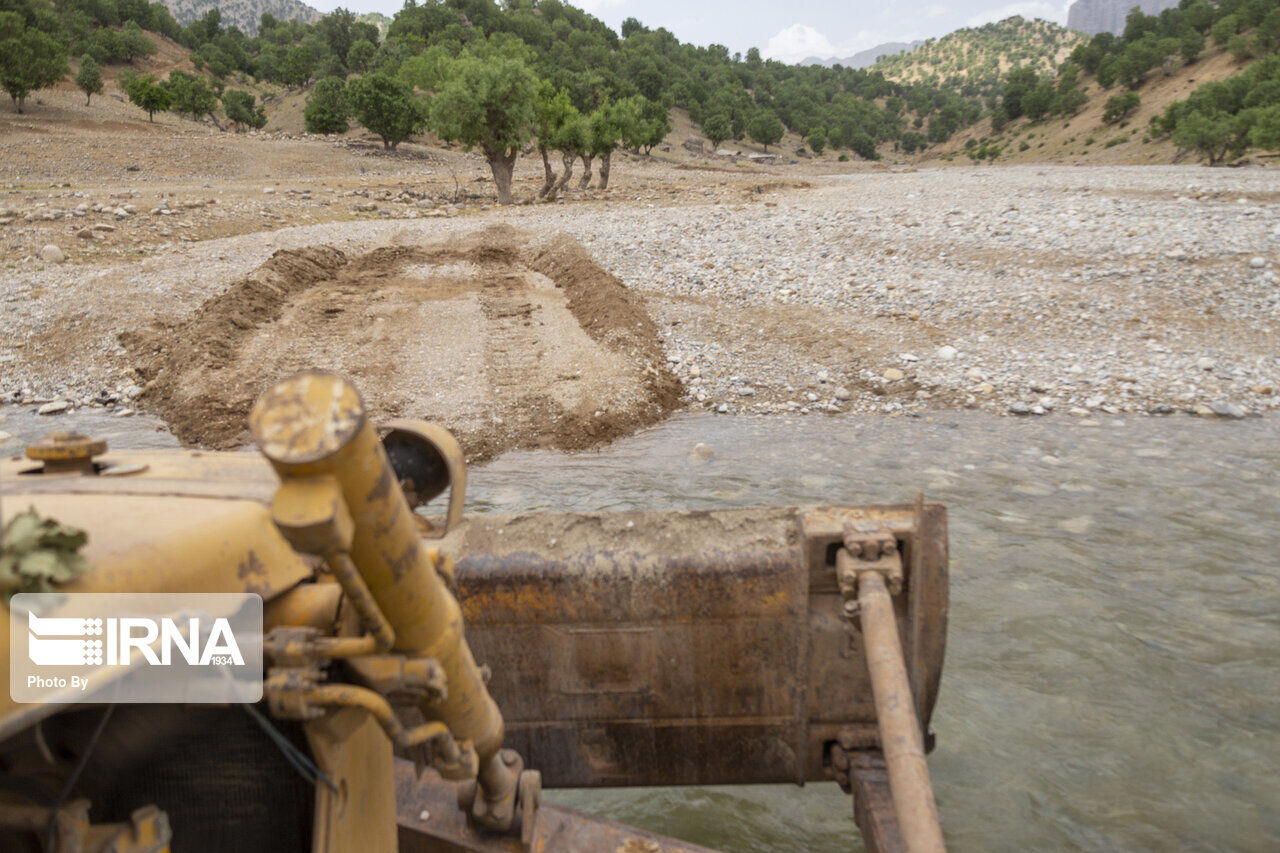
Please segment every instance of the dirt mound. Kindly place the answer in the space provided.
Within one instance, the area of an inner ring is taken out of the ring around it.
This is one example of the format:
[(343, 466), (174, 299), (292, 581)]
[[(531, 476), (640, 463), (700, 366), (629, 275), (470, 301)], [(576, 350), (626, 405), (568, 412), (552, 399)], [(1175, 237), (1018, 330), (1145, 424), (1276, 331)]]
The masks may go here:
[(680, 385), (666, 366), (658, 331), (638, 297), (595, 263), (581, 246), (564, 236), (531, 245), (527, 235), (502, 225), (441, 244), (382, 247), (352, 258), (331, 246), (282, 251), (181, 322), (161, 322), (120, 336), (148, 384), (140, 403), (161, 415), (184, 443), (224, 449), (247, 443), (246, 417), (256, 395), (278, 378), (308, 367), (334, 370), (356, 381), (374, 417), (418, 417), (441, 421), (458, 434), (472, 459), (487, 458), (512, 448), (551, 446), (573, 450), (600, 443), (662, 418), (679, 403)]

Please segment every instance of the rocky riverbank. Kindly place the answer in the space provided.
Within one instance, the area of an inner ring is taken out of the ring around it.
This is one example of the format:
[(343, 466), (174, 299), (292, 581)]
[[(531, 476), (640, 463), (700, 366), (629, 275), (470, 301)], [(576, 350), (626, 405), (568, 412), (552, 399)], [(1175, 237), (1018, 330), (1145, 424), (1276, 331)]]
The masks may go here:
[[(654, 191), (590, 203), (462, 210), (454, 217), (369, 219), (296, 226), (238, 236), (150, 247), (133, 263), (18, 265), (0, 275), (6, 335), (0, 343), (0, 399), (62, 411), (83, 405), (145, 410), (148, 390), (135, 358), (117, 340), (122, 331), (181, 319), (282, 249), (326, 245), (349, 251), (436, 241), (492, 223), (508, 222), (534, 234), (564, 232), (577, 238), (600, 264), (645, 298), (673, 372), (681, 379), (689, 406), (739, 413), (866, 411), (897, 414), (963, 406), (1017, 415), (1139, 412), (1239, 417), (1280, 408), (1280, 172), (1269, 169), (1011, 167), (810, 175), (791, 171), (753, 187), (709, 173), (705, 193), (691, 180), (677, 193)], [(422, 330), (447, 341), (448, 328)]]

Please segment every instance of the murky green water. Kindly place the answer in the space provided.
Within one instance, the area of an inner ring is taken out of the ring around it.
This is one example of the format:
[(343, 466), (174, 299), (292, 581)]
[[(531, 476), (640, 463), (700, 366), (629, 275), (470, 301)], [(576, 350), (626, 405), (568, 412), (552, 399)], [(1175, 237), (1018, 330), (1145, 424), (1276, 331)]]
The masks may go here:
[[(598, 452), (568, 456), (549, 452), (513, 453), (471, 474), (470, 511), (678, 508), (909, 500), (917, 489), (949, 506), (953, 581), (949, 645), (940, 700), (933, 719), (939, 745), (930, 760), (946, 834), (952, 850), (1274, 850), (1280, 841), (1280, 418), (1228, 423), (1187, 419), (1106, 419), (1092, 428), (1072, 419), (1010, 420), (956, 412), (918, 420), (850, 416), (788, 420), (686, 415)], [(769, 786), (552, 792), (554, 800), (728, 851), (846, 851), (859, 845), (849, 802), (832, 783), (799, 788)], [(154, 446), (166, 440), (144, 421), (101, 421), (118, 446)], [(51, 423), (11, 412), (0, 428), (22, 437)], [(716, 456), (699, 464), (688, 455), (698, 441), (710, 445)]]

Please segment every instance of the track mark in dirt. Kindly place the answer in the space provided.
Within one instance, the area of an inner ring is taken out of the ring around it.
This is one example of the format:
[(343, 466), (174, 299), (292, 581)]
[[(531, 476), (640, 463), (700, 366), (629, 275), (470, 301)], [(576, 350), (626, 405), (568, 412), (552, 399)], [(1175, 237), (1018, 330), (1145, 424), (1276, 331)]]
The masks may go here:
[(161, 415), (184, 443), (223, 449), (248, 443), (245, 422), (255, 396), (279, 378), (305, 368), (331, 369), (355, 380), (373, 416), (435, 419), (456, 431), (472, 459), (483, 459), (517, 447), (583, 448), (606, 441), (664, 417), (679, 404), (680, 384), (667, 368), (658, 333), (640, 298), (598, 266), (578, 244), (562, 236), (531, 245), (528, 235), (500, 225), (441, 244), (388, 246), (355, 257), (325, 246), (278, 252), (259, 268), (182, 320), (157, 319), (151, 326), (123, 334), (121, 340), (149, 385), (140, 405)]

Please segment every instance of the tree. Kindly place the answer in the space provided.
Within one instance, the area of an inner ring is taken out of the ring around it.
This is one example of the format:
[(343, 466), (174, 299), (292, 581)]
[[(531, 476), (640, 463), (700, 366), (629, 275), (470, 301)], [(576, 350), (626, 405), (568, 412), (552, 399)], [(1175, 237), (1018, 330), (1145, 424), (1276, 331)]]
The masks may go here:
[(49, 86), (65, 77), (70, 72), (66, 48), (49, 33), (25, 23), (21, 15), (15, 12), (0, 12), (0, 84), (11, 97), (18, 113), (22, 113), (25, 100), (30, 93)]
[(407, 84), (384, 73), (376, 72), (347, 82), (345, 93), (345, 101), (358, 122), (381, 138), (386, 149), (394, 150), (400, 142), (419, 132), (426, 123), (426, 112)]
[(1102, 118), (1105, 123), (1112, 124), (1121, 121), (1140, 106), (1141, 99), (1139, 93), (1130, 91), (1110, 98), (1106, 103)]
[(1041, 82), (1023, 96), (1022, 103), (1023, 113), (1032, 121), (1038, 121), (1044, 118), (1050, 111), (1053, 105), (1055, 94), (1052, 83), (1046, 80)]
[(566, 90), (554, 88), (550, 82), (544, 80), (539, 83), (535, 102), (533, 132), (537, 140), (537, 147), (544, 165), (544, 183), (536, 196), (540, 199), (554, 195), (556, 176), (550, 164), (549, 151), (556, 147), (556, 140), (566, 123), (578, 120), (580, 114), (572, 103)]
[(642, 96), (636, 96), (639, 107), (639, 116), (629, 141), (646, 155), (650, 154), (653, 148), (663, 141), (671, 129), (667, 107), (662, 103)]
[(809, 134), (804, 139), (816, 156), (821, 156), (825, 148), (827, 132), (824, 127), (819, 126), (810, 130)]
[(98, 65), (91, 55), (87, 54), (81, 57), (80, 67), (75, 78), (75, 85), (86, 94), (86, 107), (90, 104), (92, 95), (101, 93), (104, 87), (100, 70)]
[(607, 189), (610, 176), (612, 154), (621, 143), (635, 146), (641, 121), (641, 107), (637, 96), (603, 104), (588, 117), (590, 132), (590, 150), (592, 155), (600, 158), (600, 176), (599, 189)]
[(731, 121), (728, 115), (724, 113), (715, 113), (707, 118), (703, 123), (702, 128), (703, 132), (711, 143), (713, 151), (719, 147), (724, 141), (730, 138), (732, 134)]
[(217, 98), (204, 77), (191, 75), (176, 70), (171, 72), (164, 86), (172, 96), (169, 108), (175, 112), (190, 115), (194, 120), (206, 115), (213, 117), (213, 112), (217, 104)]
[(1183, 148), (1193, 148), (1206, 157), (1210, 166), (1215, 165), (1223, 159), (1236, 141), (1231, 117), (1219, 114), (1207, 115), (1198, 111), (1194, 111), (1181, 118), (1172, 136), (1174, 143)]
[(138, 58), (153, 55), (157, 49), (154, 43), (146, 35), (136, 21), (130, 20), (125, 23), (120, 32), (121, 41), (125, 60), (131, 64)]
[(306, 132), (323, 134), (344, 133), (348, 130), (349, 109), (345, 97), (345, 82), (339, 77), (325, 77), (318, 82), (306, 102), (304, 113), (304, 120)]
[(445, 140), (459, 142), (467, 148), (479, 148), (489, 163), (500, 204), (512, 204), (511, 185), (515, 159), (520, 149), (531, 137), (534, 119), (537, 82), (533, 74), (521, 60), (503, 56), (492, 56), (483, 60), (469, 53), (465, 53), (450, 66), (445, 82), (433, 100), (431, 113), (433, 129)]
[(1260, 110), (1248, 135), (1248, 140), (1251, 145), (1268, 150), (1280, 150), (1280, 106), (1272, 106)]
[(243, 90), (227, 89), (222, 96), (222, 103), (228, 120), (256, 129), (265, 126), (267, 120), (262, 106), (255, 106), (255, 99), (252, 93)]
[(767, 153), (769, 144), (774, 144), (781, 140), (784, 134), (785, 130), (781, 121), (771, 110), (760, 110), (750, 121), (747, 127), (747, 133), (752, 139), (761, 144)]
[(285, 55), (281, 64), (280, 71), (282, 82), (292, 86), (303, 86), (310, 80), (316, 63), (314, 51), (308, 45), (297, 45), (289, 50)]
[(168, 110), (172, 102), (173, 96), (169, 89), (157, 83), (154, 74), (132, 76), (124, 80), (124, 87), (130, 102), (148, 112), (149, 120), (154, 122), (154, 112)]
[(373, 43), (364, 39), (354, 41), (346, 56), (347, 67), (352, 71), (360, 73), (367, 71), (369, 65), (376, 53), (377, 49)]
[(849, 146), (854, 153), (866, 160), (880, 160), (880, 155), (876, 148), (875, 143), (871, 136), (864, 131), (858, 131), (851, 136)]
[(572, 175), (573, 162), (578, 157), (583, 155), (589, 144), (589, 131), (585, 116), (575, 110), (575, 114), (564, 122), (554, 140), (554, 148), (562, 153), (563, 172), (555, 186), (554, 190), (557, 194), (566, 188)]

